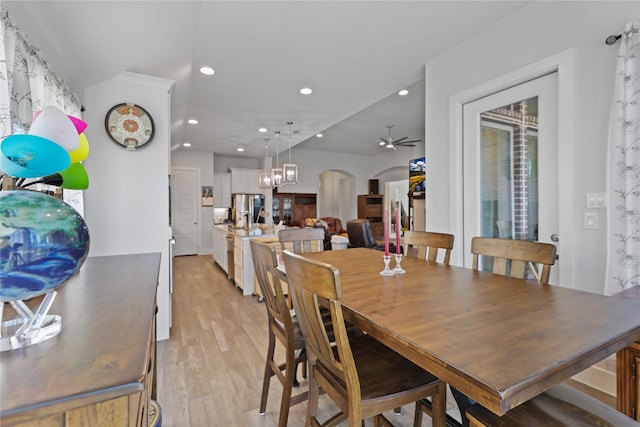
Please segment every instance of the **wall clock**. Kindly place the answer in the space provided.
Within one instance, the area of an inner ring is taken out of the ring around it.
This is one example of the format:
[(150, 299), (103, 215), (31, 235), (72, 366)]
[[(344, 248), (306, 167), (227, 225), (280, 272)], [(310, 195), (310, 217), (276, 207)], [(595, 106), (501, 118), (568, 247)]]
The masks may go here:
[(152, 141), (155, 132), (153, 119), (149, 113), (141, 106), (131, 103), (122, 103), (112, 107), (106, 115), (105, 122), (106, 131), (110, 138), (119, 145), (129, 150), (136, 150), (148, 144)]

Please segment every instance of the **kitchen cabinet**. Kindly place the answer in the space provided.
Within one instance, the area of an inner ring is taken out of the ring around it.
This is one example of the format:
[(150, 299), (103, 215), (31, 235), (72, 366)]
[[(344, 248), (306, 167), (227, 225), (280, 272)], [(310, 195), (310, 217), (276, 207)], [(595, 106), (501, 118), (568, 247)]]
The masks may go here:
[(259, 169), (234, 168), (230, 168), (231, 172), (231, 194), (262, 194), (262, 189), (259, 188)]
[[(2, 353), (2, 375), (0, 381), (0, 425), (27, 427), (46, 426), (51, 427), (116, 426), (147, 426), (151, 399), (155, 398), (154, 381), (156, 346), (156, 296), (160, 263), (160, 253), (89, 257), (78, 273), (57, 290), (58, 294), (49, 313), (62, 316), (62, 332), (53, 338), (25, 348)], [(41, 296), (27, 302), (30, 306), (40, 302)]]
[(299, 226), (305, 218), (317, 218), (317, 198), (316, 194), (310, 193), (279, 193), (273, 192), (272, 215), (274, 224), (278, 224), (282, 220), (284, 225)]
[(228, 230), (228, 226), (214, 226), (212, 230), (213, 238), (213, 249), (212, 254), (214, 262), (220, 266), (227, 274), (229, 273), (228, 268), (227, 240)]
[(236, 235), (234, 242), (234, 282), (242, 291), (243, 295), (253, 295), (254, 291), (254, 272), (252, 256), (250, 246), (249, 237), (240, 236)]
[[(617, 376), (617, 409), (621, 412), (634, 419), (640, 422), (640, 341), (639, 341), (618, 352), (616, 356)], [(615, 295), (615, 297), (630, 298), (640, 300), (640, 284)]]
[(214, 207), (223, 208), (231, 208), (231, 173), (215, 173), (214, 176), (214, 186), (213, 190), (214, 200)]
[(640, 415), (639, 411), (640, 405), (640, 340), (619, 352), (616, 359), (617, 369), (617, 409), (635, 420), (640, 421)]
[(373, 195), (368, 194), (364, 195), (358, 195), (358, 207), (357, 214), (359, 219), (369, 219), (371, 230), (374, 236), (379, 237), (384, 235), (384, 224), (383, 220), (384, 214), (383, 203), (384, 199), (384, 195)]

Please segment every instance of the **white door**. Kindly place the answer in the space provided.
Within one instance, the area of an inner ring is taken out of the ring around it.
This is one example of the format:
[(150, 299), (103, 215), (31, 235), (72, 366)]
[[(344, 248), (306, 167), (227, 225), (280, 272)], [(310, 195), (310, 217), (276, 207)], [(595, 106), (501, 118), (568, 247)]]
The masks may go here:
[[(554, 243), (558, 242), (558, 144), (557, 71), (463, 105), (463, 108), (464, 258), (465, 267), (472, 267), (471, 238), (475, 236), (510, 238)], [(559, 258), (552, 269), (551, 283), (557, 283), (559, 275)]]
[(172, 171), (172, 215), (173, 221), (172, 228), (175, 240), (174, 253), (175, 256), (187, 255), (193, 255), (198, 253), (198, 238), (199, 234), (198, 217), (198, 200), (199, 196), (198, 187), (199, 178), (197, 169), (175, 168)]

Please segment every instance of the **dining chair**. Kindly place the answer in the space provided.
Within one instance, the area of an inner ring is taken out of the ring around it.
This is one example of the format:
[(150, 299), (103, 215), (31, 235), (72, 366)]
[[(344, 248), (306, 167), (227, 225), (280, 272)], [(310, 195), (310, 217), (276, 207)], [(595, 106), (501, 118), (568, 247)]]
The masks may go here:
[[(268, 345), (261, 396), (260, 409), (260, 414), (265, 415), (271, 377), (276, 376), (281, 383), (283, 388), (278, 425), (280, 427), (286, 427), (290, 407), (307, 399), (309, 393), (305, 392), (292, 396), (292, 387), (297, 384), (296, 375), (298, 363), (306, 363), (305, 342), (296, 317), (292, 315), (280, 283), (287, 280), (281, 271), (276, 268), (278, 264), (276, 250), (271, 245), (250, 239), (250, 243), (256, 279), (263, 295), (267, 309), (268, 327)], [(279, 364), (274, 358), (275, 349), (278, 342), (282, 345), (285, 355), (285, 364)]]
[[(430, 396), (433, 402), (432, 426), (441, 427), (445, 426), (446, 396), (446, 385), (440, 380), (376, 340), (368, 334), (348, 335), (341, 303), (340, 272), (331, 265), (315, 261), (286, 250), (283, 255), (289, 286), (293, 296), (293, 303), (305, 338), (309, 369), (309, 396), (307, 425), (323, 427), (335, 426), (347, 419), (350, 427), (360, 426), (364, 419), (374, 417), (374, 425), (393, 425), (381, 413)], [(318, 419), (318, 400), (321, 389), (331, 398), (341, 411), (322, 423)], [(320, 316), (322, 304), (329, 307), (335, 343), (329, 341), (327, 327)]]
[(606, 404), (569, 385), (563, 383), (553, 387), (545, 392), (526, 402), (512, 409), (500, 417), (478, 404), (473, 405), (466, 411), (471, 427), (535, 427), (558, 426), (607, 427), (640, 427), (640, 423), (630, 418)]
[(408, 230), (404, 232), (403, 239), (404, 255), (436, 262), (441, 253), (442, 264), (449, 265), (450, 261), (451, 252), (453, 248), (454, 239), (454, 235), (445, 233), (441, 233), (422, 231), (412, 231)]
[(324, 249), (325, 230), (322, 228), (311, 228), (313, 227), (298, 228), (294, 228), (281, 229), (278, 233), (278, 237), (282, 250), (291, 250), (295, 253), (300, 253), (316, 251), (323, 251)]
[[(379, 250), (384, 250), (384, 244), (380, 244), (376, 241), (371, 228), (370, 221), (367, 219), (354, 219), (347, 221), (347, 234), (349, 241), (349, 246), (352, 248), (357, 248), (361, 247)], [(395, 253), (395, 245), (390, 243), (390, 252)]]
[[(478, 271), (480, 263), (480, 257), (492, 257), (492, 273), (521, 279), (528, 278), (527, 270), (531, 272), (540, 283), (548, 284), (551, 268), (556, 258), (556, 247), (551, 244), (530, 241), (484, 237), (472, 237), (471, 251), (473, 255), (472, 268)], [(451, 391), (460, 411), (463, 427), (469, 427), (470, 423), (467, 417), (467, 410), (476, 403), (452, 386)], [(541, 265), (540, 271), (533, 264)]]
[[(421, 231), (414, 231), (409, 230), (404, 231), (403, 240), (404, 255), (435, 262), (438, 262), (438, 258), (439, 254), (442, 264), (449, 265), (451, 252), (453, 248), (454, 238), (452, 234)], [(431, 401), (426, 399), (422, 399), (416, 402), (415, 413), (415, 423), (421, 426), (423, 414), (431, 414)]]
[[(552, 244), (522, 240), (505, 239), (484, 237), (472, 237), (471, 251), (473, 255), (473, 270), (479, 270), (479, 257), (492, 257), (492, 273), (519, 278), (528, 278), (526, 272), (530, 271), (540, 283), (548, 284), (551, 268), (556, 259), (556, 247)], [(535, 264), (539, 264), (541, 268), (537, 269)]]

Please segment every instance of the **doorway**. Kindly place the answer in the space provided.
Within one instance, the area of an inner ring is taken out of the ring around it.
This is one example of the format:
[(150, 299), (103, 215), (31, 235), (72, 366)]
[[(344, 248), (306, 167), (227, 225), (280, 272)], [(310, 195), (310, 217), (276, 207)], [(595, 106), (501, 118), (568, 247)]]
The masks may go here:
[[(558, 72), (553, 72), (464, 104), (463, 109), (463, 221), (464, 265), (470, 268), (472, 261), (470, 250), (472, 237), (478, 236), (531, 240), (558, 244), (558, 204)], [(556, 261), (550, 282), (557, 283), (560, 267)]]
[(191, 255), (198, 255), (199, 245), (199, 184), (200, 178), (198, 169), (188, 168), (172, 168), (172, 193), (171, 197), (172, 221), (172, 231), (175, 239), (174, 256)]

